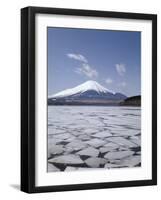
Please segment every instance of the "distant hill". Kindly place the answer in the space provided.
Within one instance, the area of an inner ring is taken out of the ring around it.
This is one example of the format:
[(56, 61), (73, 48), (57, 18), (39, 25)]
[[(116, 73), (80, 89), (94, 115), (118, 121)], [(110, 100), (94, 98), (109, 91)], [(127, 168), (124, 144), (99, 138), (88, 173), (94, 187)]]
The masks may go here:
[(121, 102), (120, 103), (121, 106), (141, 106), (141, 97), (139, 94), (138, 96), (134, 96), (126, 98), (126, 99)]

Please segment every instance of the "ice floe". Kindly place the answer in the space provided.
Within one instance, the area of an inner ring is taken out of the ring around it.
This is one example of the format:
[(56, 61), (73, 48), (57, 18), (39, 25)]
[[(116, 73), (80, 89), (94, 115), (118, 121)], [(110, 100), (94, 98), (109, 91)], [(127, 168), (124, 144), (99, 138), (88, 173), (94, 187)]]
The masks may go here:
[(66, 164), (80, 164), (84, 163), (82, 159), (78, 156), (76, 155), (71, 155), (73, 154), (69, 155), (66, 155), (58, 156), (54, 158), (48, 160), (49, 163), (60, 163), (63, 164), (61, 163)]
[(88, 170), (104, 168), (106, 169), (130, 167), (137, 167), (141, 166), (141, 111), (139, 107), (114, 107), (92, 106), (48, 106), (48, 172)]
[(125, 158), (134, 154), (134, 152), (132, 151), (120, 151), (118, 152), (110, 152), (106, 154), (105, 154), (104, 158), (109, 159), (109, 160), (112, 159), (112, 160), (115, 159), (120, 159)]
[(89, 156), (96, 157), (98, 156), (99, 152), (100, 151), (92, 147), (89, 147), (87, 148), (77, 152), (76, 154)]
[(103, 164), (104, 164), (108, 161), (107, 160), (102, 158), (96, 157), (92, 157), (87, 159), (86, 158), (85, 162), (88, 166), (96, 168)]
[(95, 138), (96, 139), (92, 139), (84, 142), (90, 145), (95, 147), (99, 147), (105, 144), (106, 142), (103, 140)]

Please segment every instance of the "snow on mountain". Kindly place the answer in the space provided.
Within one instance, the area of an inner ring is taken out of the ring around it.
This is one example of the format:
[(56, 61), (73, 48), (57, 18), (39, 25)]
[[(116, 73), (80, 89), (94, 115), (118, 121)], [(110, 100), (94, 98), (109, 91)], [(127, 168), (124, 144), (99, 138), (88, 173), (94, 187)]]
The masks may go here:
[(88, 91), (94, 91), (99, 94), (104, 94), (109, 93), (113, 95), (115, 95), (115, 92), (113, 92), (104, 87), (95, 81), (90, 80), (80, 85), (70, 89), (67, 89), (63, 91), (57, 93), (53, 95), (49, 96), (49, 98), (64, 98), (70, 96), (76, 95), (78, 94), (82, 94)]

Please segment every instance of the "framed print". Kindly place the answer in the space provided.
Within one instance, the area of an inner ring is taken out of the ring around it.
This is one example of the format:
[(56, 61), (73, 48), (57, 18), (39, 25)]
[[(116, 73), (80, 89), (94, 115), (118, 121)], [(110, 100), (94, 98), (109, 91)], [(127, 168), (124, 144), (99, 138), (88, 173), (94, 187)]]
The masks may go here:
[(157, 16), (153, 14), (143, 14), (101, 11), (66, 9), (54, 8), (28, 7), (21, 10), (21, 190), (29, 193), (92, 189), (138, 186), (157, 185)]

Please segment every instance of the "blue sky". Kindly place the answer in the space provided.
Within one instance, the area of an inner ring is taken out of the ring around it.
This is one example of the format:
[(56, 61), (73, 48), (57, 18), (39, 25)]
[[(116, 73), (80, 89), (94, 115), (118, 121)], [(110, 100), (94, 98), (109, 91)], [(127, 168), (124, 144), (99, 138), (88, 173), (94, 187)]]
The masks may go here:
[(71, 88), (83, 83), (88, 80), (94, 80), (110, 90), (117, 92), (121, 92), (128, 96), (139, 95), (141, 92), (141, 32), (114, 31), (106, 30), (83, 29), (61, 28), (48, 27), (48, 95), (54, 94), (65, 89)]

